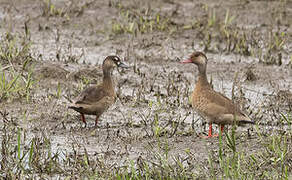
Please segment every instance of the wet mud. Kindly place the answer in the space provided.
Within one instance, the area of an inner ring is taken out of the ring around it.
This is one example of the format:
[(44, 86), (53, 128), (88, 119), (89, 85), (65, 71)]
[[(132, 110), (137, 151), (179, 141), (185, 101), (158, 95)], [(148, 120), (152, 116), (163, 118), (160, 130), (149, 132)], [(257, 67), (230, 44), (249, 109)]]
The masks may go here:
[[(190, 171), (200, 174), (208, 174), (208, 161), (212, 152), (217, 153), (218, 138), (205, 140), (199, 137), (207, 134), (207, 124), (191, 107), (190, 98), (198, 73), (197, 67), (183, 65), (178, 62), (187, 57), (195, 50), (205, 51), (208, 58), (207, 76), (216, 91), (223, 93), (241, 106), (258, 125), (237, 128), (237, 146), (243, 153), (250, 154), (262, 150), (257, 135), (259, 128), (265, 136), (287, 130), (291, 126), (281, 124), (282, 114), (291, 116), (292, 102), (292, 66), (291, 55), (292, 49), (291, 36), (292, 3), (287, 0), (285, 6), (277, 1), (192, 1), (188, 0), (178, 1), (169, 0), (149, 1), (50, 1), (55, 6), (55, 11), (47, 9), (45, 1), (33, 1), (27, 0), (19, 2), (2, 0), (0, 3), (1, 37), (8, 31), (19, 36), (27, 36), (31, 44), (30, 54), (33, 58), (30, 65), (34, 82), (28, 102), (22, 98), (12, 98), (0, 101), (1, 112), (9, 113), (5, 117), (16, 123), (27, 137), (27, 143), (34, 137), (44, 135), (50, 139), (52, 152), (61, 152), (82, 154), (87, 153), (91, 159), (102, 158), (105, 166), (109, 168), (121, 167), (133, 160), (139, 167), (139, 161), (157, 162), (159, 154), (164, 152), (166, 147), (169, 156), (185, 159), (184, 163), (191, 164)], [(95, 116), (86, 116), (88, 123), (85, 128), (78, 113), (68, 108), (68, 104), (83, 89), (102, 80), (101, 63), (107, 55), (117, 55), (132, 67), (126, 70), (115, 70), (114, 74), (118, 99), (115, 104), (101, 116), (96, 129), (94, 125)], [(126, 22), (143, 12), (146, 17), (147, 13), (160, 14), (160, 22), (167, 18), (166, 27), (153, 27), (152, 31), (143, 32), (139, 29), (133, 32), (116, 31), (113, 27), (116, 22)], [(244, 32), (248, 38), (248, 53), (238, 50), (227, 50), (229, 45), (219, 30), (214, 30), (216, 26), (210, 25), (214, 11), (216, 15), (215, 22), (226, 23), (226, 11), (232, 19), (229, 28), (240, 34)], [(265, 44), (275, 41), (274, 36), (269, 33), (285, 33), (283, 46), (268, 50)], [(207, 30), (212, 37), (210, 45), (206, 44), (208, 39)], [(16, 69), (21, 69), (22, 64), (12, 63)], [(173, 158), (169, 163), (176, 163)], [(2, 68), (8, 64), (1, 63)], [(4, 119), (0, 124), (4, 127)], [(126, 18), (127, 9), (130, 13)], [(258, 42), (258, 47), (252, 44)]]

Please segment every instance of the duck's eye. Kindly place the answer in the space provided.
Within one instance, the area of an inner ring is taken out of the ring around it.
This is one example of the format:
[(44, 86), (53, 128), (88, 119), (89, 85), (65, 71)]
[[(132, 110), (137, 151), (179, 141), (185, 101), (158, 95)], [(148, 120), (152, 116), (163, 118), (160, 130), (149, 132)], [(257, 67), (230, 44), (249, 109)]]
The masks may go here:
[(116, 61), (119, 61), (119, 58), (118, 57), (114, 57), (115, 62)]

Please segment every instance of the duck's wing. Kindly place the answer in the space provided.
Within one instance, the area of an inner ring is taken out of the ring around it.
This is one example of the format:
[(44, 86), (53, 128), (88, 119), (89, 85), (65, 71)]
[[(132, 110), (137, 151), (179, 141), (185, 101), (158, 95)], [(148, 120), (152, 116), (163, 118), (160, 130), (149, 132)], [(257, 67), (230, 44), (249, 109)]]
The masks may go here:
[(101, 84), (97, 86), (91, 86), (83, 90), (77, 98), (76, 98), (74, 103), (77, 104), (91, 104), (95, 102), (99, 101), (106, 96), (108, 96), (107, 92), (106, 91)]
[(206, 105), (203, 113), (208, 117), (211, 122), (219, 124), (232, 124), (235, 122), (242, 124), (244, 124), (248, 123), (253, 124), (253, 122), (249, 117), (242, 113), (237, 111), (237, 112), (234, 113), (231, 111), (226, 107), (219, 105), (215, 103), (210, 102), (206, 104)]
[(105, 111), (115, 102), (115, 98), (112, 96), (105, 96), (101, 98), (101, 99), (96, 102), (87, 103), (83, 101), (81, 103), (77, 103), (69, 105), (69, 108), (73, 109), (79, 112), (86, 114), (96, 115), (99, 116)]
[(241, 114), (242, 114), (241, 110), (240, 110), (239, 106), (232, 102), (233, 101), (224, 95), (220, 93), (213, 90), (206, 90), (208, 91), (204, 94), (209, 97), (206, 98), (209, 99), (209, 102), (218, 105), (216, 106), (221, 106), (225, 108), (226, 113)]
[(216, 123), (228, 124), (232, 124), (235, 120), (240, 123), (253, 123), (251, 119), (243, 113), (242, 112), (239, 107), (235, 104), (228, 98), (222, 94), (214, 91), (212, 90), (207, 90), (209, 91), (205, 94), (207, 95), (209, 100), (206, 104), (204, 112), (206, 115), (215, 121), (217, 121)]

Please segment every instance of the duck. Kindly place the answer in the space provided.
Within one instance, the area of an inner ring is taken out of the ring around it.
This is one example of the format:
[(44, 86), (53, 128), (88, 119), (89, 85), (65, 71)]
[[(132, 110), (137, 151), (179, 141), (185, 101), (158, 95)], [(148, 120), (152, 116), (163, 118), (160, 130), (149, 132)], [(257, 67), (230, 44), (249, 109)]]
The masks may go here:
[(87, 123), (84, 115), (96, 115), (95, 124), (96, 128), (100, 116), (113, 104), (114, 104), (116, 99), (116, 95), (114, 83), (112, 77), (112, 73), (115, 67), (128, 68), (129, 66), (122, 62), (118, 56), (107, 56), (104, 60), (102, 66), (103, 74), (103, 78), (102, 83), (97, 85), (88, 87), (81, 92), (69, 106), (69, 108), (74, 110), (80, 113), (81, 117), (81, 120), (85, 125), (86, 128)]
[(217, 137), (219, 134), (213, 134), (212, 129), (212, 124), (216, 124), (220, 127), (220, 131), (221, 135), (224, 130), (224, 126), (226, 125), (239, 124), (237, 125), (251, 124), (255, 123), (245, 114), (240, 110), (239, 106), (230, 99), (224, 95), (214, 90), (209, 82), (208, 82), (206, 73), (208, 60), (206, 55), (202, 52), (197, 51), (193, 53), (188, 59), (181, 61), (181, 63), (186, 64), (195, 64), (198, 68), (199, 71), (197, 81), (194, 89), (192, 93), (192, 107), (202, 118), (206, 120), (209, 126), (208, 136), (202, 136), (205, 138)]

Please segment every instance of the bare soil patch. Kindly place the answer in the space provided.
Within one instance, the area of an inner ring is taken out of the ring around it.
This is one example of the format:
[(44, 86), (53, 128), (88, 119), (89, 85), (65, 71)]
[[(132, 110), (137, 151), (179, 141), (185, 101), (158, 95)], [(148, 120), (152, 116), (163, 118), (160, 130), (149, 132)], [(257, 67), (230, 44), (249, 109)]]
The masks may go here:
[[(1, 0), (0, 5), (0, 29), (1, 35), (0, 68), (2, 87), (0, 94), (0, 128), (2, 147), (0, 173), (2, 178), (83, 178), (104, 179), (147, 178), (153, 179), (178, 178), (210, 179), (218, 177), (229, 179), (245, 178), (258, 179), (291, 179), (292, 163), (291, 97), (292, 81), (292, 1), (250, 1), (246, 0), (212, 1), (171, 0), (145, 1), (128, 0), (90, 1), (64, 0), (60, 1), (46, 0), (33, 1), (29, 0), (15, 1)], [(204, 51), (208, 57), (208, 77), (216, 90), (235, 100), (257, 124), (243, 128), (239, 127), (234, 131), (231, 126), (221, 142), (218, 138), (207, 140), (198, 137), (207, 132), (205, 122), (191, 108), (189, 98), (196, 80), (197, 70), (195, 66), (187, 66), (179, 64), (179, 60), (187, 57), (195, 50)], [(85, 129), (77, 113), (67, 108), (68, 103), (85, 87), (100, 82), (102, 78), (101, 63), (107, 55), (118, 55), (132, 68), (114, 73), (118, 98), (116, 103), (102, 115), (98, 127), (94, 129), (94, 117), (88, 116), (89, 124)], [(16, 76), (15, 82), (7, 89)]]

